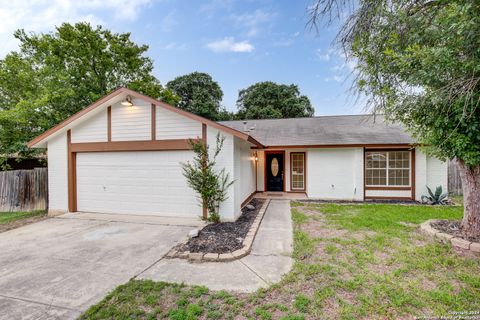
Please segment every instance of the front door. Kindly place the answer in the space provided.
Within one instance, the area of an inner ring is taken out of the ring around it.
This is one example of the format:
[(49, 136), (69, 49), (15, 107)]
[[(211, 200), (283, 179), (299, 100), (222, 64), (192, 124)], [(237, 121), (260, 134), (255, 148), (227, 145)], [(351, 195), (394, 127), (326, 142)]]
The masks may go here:
[(266, 191), (283, 191), (284, 180), (284, 157), (283, 153), (266, 153), (266, 185), (267, 183)]

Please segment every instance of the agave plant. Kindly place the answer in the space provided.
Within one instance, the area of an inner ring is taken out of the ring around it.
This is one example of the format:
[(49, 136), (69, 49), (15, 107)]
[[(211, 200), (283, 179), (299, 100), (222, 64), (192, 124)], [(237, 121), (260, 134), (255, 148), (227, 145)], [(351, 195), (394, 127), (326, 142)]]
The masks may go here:
[(443, 193), (442, 186), (437, 186), (434, 194), (431, 189), (427, 186), (426, 188), (427, 188), (429, 195), (422, 195), (421, 199), (423, 203), (428, 203), (432, 205), (443, 205), (447, 204), (447, 199), (448, 195), (447, 193)]

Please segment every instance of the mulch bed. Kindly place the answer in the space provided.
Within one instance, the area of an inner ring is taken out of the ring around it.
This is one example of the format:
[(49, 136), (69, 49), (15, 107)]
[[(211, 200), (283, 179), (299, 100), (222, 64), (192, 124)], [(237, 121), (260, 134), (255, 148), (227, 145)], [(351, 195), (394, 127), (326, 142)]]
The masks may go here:
[(447, 234), (473, 242), (480, 242), (480, 238), (479, 236), (475, 237), (470, 237), (466, 238), (461, 234), (460, 229), (460, 221), (444, 220), (440, 220), (433, 223), (431, 223), (431, 226), (437, 230)]
[(242, 248), (243, 246), (243, 242), (250, 228), (265, 200), (263, 199), (252, 199), (249, 204), (253, 205), (256, 208), (252, 210), (247, 209), (246, 206), (242, 209), (242, 215), (234, 222), (223, 222), (208, 225), (199, 231), (198, 237), (192, 238), (186, 243), (181, 246), (177, 251), (184, 251), (210, 253), (217, 253), (219, 254), (232, 252)]

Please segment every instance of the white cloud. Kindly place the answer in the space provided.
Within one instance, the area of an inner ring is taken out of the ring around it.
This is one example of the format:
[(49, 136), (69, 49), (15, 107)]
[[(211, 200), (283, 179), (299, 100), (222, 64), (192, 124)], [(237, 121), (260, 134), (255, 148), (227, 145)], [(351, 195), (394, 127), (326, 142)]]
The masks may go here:
[(215, 52), (251, 52), (255, 49), (253, 45), (248, 42), (247, 40), (243, 41), (236, 42), (233, 37), (225, 37), (224, 39), (208, 43), (207, 46), (209, 49)]
[(253, 12), (239, 15), (231, 15), (237, 28), (240, 28), (247, 37), (252, 37), (258, 34), (263, 27), (263, 25), (270, 22), (274, 19), (277, 14), (273, 12), (266, 12), (262, 9), (258, 9)]
[(346, 77), (341, 75), (334, 75), (331, 77), (325, 77), (324, 80), (325, 82), (329, 82), (334, 81), (338, 83), (343, 83), (346, 79)]
[(8, 52), (17, 48), (18, 44), (12, 33), (17, 29), (23, 28), (28, 32), (32, 31), (37, 32), (45, 32), (52, 31), (55, 25), (59, 25), (64, 22), (73, 22), (86, 21), (94, 24), (106, 24), (100, 17), (99, 13), (113, 17), (114, 20), (123, 21), (132, 21), (136, 19), (141, 9), (155, 1), (153, 0), (37, 0), (33, 1), (29, 0), (13, 0), (7, 5), (0, 5), (0, 41), (2, 45), (0, 48), (0, 57), (4, 56)]
[(162, 27), (163, 31), (168, 32), (173, 31), (173, 30), (178, 24), (178, 22), (175, 16), (176, 12), (175, 10), (173, 11), (172, 11), (165, 16), (162, 21)]
[(333, 52), (334, 51), (330, 49), (326, 51), (324, 51), (321, 49), (316, 49), (315, 52), (317, 59), (321, 61), (330, 61), (332, 57)]
[(234, 0), (210, 0), (200, 6), (200, 8), (199, 12), (205, 15), (209, 18), (210, 18), (217, 12), (215, 11), (224, 10), (230, 11), (231, 10), (233, 6)]
[(163, 50), (185, 50), (188, 48), (187, 44), (183, 43), (180, 43), (172, 42), (167, 44), (162, 47)]

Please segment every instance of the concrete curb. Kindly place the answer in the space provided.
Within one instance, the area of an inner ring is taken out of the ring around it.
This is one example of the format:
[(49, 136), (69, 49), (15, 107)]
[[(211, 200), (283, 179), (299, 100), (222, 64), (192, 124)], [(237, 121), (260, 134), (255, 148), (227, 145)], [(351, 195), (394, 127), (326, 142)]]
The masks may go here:
[[(266, 199), (259, 211), (257, 216), (250, 227), (248, 232), (243, 241), (243, 247), (235, 251), (228, 253), (221, 254), (213, 253), (204, 253), (200, 252), (194, 253), (186, 251), (184, 252), (178, 252), (176, 248), (177, 246), (171, 249), (164, 257), (171, 259), (178, 258), (183, 259), (187, 259), (191, 262), (199, 263), (204, 262), (227, 262), (239, 259), (244, 257), (250, 253), (252, 248), (253, 242), (257, 233), (266, 211), (270, 203), (271, 199)], [(189, 242), (186, 239), (183, 243)]]
[(480, 255), (480, 243), (470, 241), (441, 232), (430, 225), (439, 220), (431, 219), (433, 220), (428, 220), (424, 222), (420, 225), (420, 231), (424, 234), (440, 242), (445, 243), (450, 243), (454, 248), (459, 249), (463, 251), (469, 251), (476, 255)]

